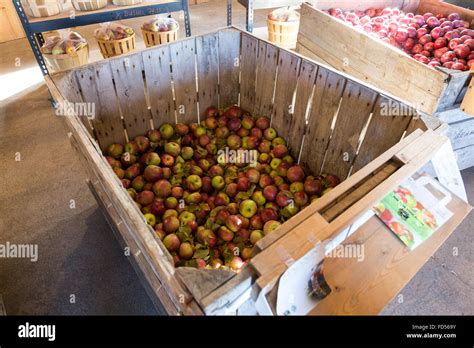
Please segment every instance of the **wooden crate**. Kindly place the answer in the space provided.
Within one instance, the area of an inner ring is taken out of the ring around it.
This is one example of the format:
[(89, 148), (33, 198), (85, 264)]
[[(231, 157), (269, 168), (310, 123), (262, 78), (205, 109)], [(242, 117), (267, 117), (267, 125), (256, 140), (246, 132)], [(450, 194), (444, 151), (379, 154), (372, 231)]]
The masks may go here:
[(321, 11), (336, 7), (345, 10), (364, 10), (371, 7), (397, 7), (407, 12), (424, 13), (428, 12), (441, 13), (459, 12), (467, 21), (474, 23), (474, 11), (459, 7), (436, 0), (373, 0), (358, 2), (343, 0), (313, 0), (314, 7), (303, 3), (301, 10), (301, 22), (296, 51), (312, 59), (326, 63), (363, 81), (378, 87), (387, 92), (398, 97), (414, 107), (430, 114), (451, 108), (454, 104), (464, 102), (461, 106), (464, 111), (474, 115), (474, 107), (473, 103), (474, 95), (472, 88), (466, 93), (472, 72), (458, 72), (442, 68), (435, 69), (415, 60), (396, 48), (377, 39), (367, 35), (331, 16)]
[(97, 39), (99, 47), (101, 53), (104, 58), (108, 58), (121, 55), (127, 53), (134, 51), (136, 46), (135, 33), (130, 36), (119, 40), (103, 40)]
[(143, 38), (145, 43), (145, 47), (150, 47), (166, 43), (175, 42), (178, 38), (179, 25), (178, 28), (174, 30), (163, 32), (155, 32), (147, 30), (141, 29)]
[(69, 69), (83, 65), (87, 64), (89, 56), (89, 47), (88, 45), (78, 50), (72, 54), (51, 55), (53, 54), (43, 54), (44, 59), (53, 71), (57, 71)]
[[(378, 168), (376, 164), (391, 159), (394, 151), (400, 151), (407, 143), (398, 143), (405, 134), (412, 134), (407, 139), (421, 138), (425, 122), (411, 117), (384, 116), (380, 113), (385, 104), (404, 106), (401, 102), (336, 71), (235, 28), (226, 28), (216, 32), (146, 49), (142, 51), (102, 61), (52, 75), (46, 79), (53, 98), (61, 105), (67, 101), (96, 103), (96, 114), (94, 119), (79, 117), (68, 107), (64, 118), (69, 127), (72, 141), (84, 161), (90, 184), (108, 220), (122, 241), (131, 248), (131, 261), (135, 264), (153, 299), (169, 314), (255, 314), (253, 286), (260, 273), (252, 264), (237, 274), (228, 271), (181, 268), (175, 269), (170, 256), (103, 157), (102, 152), (110, 143), (121, 143), (165, 122), (198, 122), (209, 105), (222, 107), (237, 103), (255, 115), (271, 115), (272, 124), (287, 141), (291, 152), (308, 171), (316, 175), (322, 172), (331, 172), (343, 179), (354, 173), (372, 173)], [(277, 234), (264, 237), (255, 250), (255, 254), (273, 245), (276, 240), (292, 233), (293, 228), (314, 216), (323, 202), (334, 199), (334, 194), (328, 194), (329, 198), (319, 200), (283, 224)], [(388, 179), (401, 180), (408, 173), (399, 169)], [(441, 124), (434, 118), (430, 127), (438, 128)], [(352, 187), (353, 181), (341, 184), (342, 188)], [(440, 138), (436, 137), (430, 149), (436, 147)], [(381, 190), (371, 195), (380, 198)], [(410, 115), (415, 111), (408, 108)], [(427, 136), (435, 136), (430, 131)]]
[(296, 45), (297, 38), (299, 25), (299, 21), (291, 22), (284, 22), (274, 21), (267, 18), (268, 37), (270, 42), (274, 43), (281, 47), (289, 49), (294, 49)]

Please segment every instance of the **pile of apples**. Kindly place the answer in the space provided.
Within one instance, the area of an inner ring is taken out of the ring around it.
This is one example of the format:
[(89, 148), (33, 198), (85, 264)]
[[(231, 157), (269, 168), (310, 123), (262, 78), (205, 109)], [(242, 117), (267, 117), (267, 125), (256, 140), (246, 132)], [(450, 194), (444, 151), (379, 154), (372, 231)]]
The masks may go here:
[[(138, 136), (124, 145), (115, 143), (106, 148), (106, 159), (157, 235), (174, 258), (175, 266), (185, 266), (201, 268), (228, 269), (238, 272), (251, 257), (253, 247), (257, 241), (276, 230), (281, 224), (337, 185), (340, 181), (335, 175), (307, 176), (301, 166), (295, 163), (285, 142), (270, 125), (270, 119), (263, 116), (256, 119), (237, 105), (220, 110), (212, 106), (206, 110), (206, 118), (199, 123), (187, 124), (179, 123), (173, 125), (166, 123), (142, 136)], [(238, 157), (238, 153), (248, 155)]]
[(405, 13), (396, 8), (375, 9), (371, 8), (365, 11), (345, 11), (335, 8), (325, 12), (371, 35), (400, 49), (418, 61), (433, 67), (443, 67), (463, 71), (472, 69), (474, 64), (474, 31), (468, 22), (462, 19), (458, 13), (452, 13), (448, 15), (428, 13), (422, 15), (410, 13)]

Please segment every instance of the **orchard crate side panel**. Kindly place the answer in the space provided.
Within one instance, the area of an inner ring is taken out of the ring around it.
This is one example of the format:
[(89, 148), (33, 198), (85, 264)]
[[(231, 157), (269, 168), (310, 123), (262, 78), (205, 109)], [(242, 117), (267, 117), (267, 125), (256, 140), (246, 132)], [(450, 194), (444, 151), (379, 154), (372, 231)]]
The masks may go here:
[(103, 150), (113, 142), (123, 143), (139, 134), (145, 134), (149, 129), (157, 128), (164, 122), (175, 123), (179, 122), (188, 123), (198, 122), (208, 106), (220, 104), (222, 107), (238, 103), (239, 87), (240, 30), (226, 29), (215, 33), (185, 39), (168, 44), (150, 48), (140, 52), (110, 59), (78, 68), (73, 71), (74, 77), (71, 85), (77, 92), (77, 98), (95, 104), (96, 117), (87, 126), (90, 132), (96, 139)]
[[(448, 108), (464, 97), (470, 78), (469, 72), (455, 72), (445, 69), (433, 69), (407, 56), (398, 49), (358, 31), (321, 11), (336, 7), (346, 10), (353, 10), (366, 9), (372, 5), (376, 7), (398, 7), (406, 11), (416, 12), (425, 1), (414, 2), (392, 1), (376, 1), (357, 3), (342, 0), (336, 1), (319, 0), (315, 2), (315, 8), (307, 4), (302, 4), (300, 32), (298, 36), (297, 51), (313, 59), (322, 61), (340, 70), (380, 88), (410, 103), (414, 106), (427, 113), (432, 114), (436, 111)], [(443, 9), (449, 8), (451, 12), (461, 12), (465, 19), (471, 21), (474, 16), (474, 11), (462, 9), (446, 3)], [(427, 1), (433, 3), (437, 1)]]

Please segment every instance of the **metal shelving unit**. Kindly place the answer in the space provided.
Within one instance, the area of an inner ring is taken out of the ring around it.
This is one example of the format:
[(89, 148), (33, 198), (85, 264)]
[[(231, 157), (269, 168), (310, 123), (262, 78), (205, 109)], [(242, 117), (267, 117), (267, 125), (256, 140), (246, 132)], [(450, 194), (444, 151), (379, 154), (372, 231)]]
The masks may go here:
[(12, 0), (24, 29), (27, 38), (43, 74), (48, 75), (48, 70), (40, 50), (41, 45), (44, 43), (43, 32), (60, 29), (76, 27), (105, 22), (121, 20), (163, 13), (168, 13), (182, 11), (184, 12), (185, 31), (187, 36), (191, 35), (190, 19), (189, 14), (188, 0), (167, 1), (159, 0), (149, 0), (137, 5), (125, 6), (117, 6), (110, 4), (104, 8), (94, 11), (64, 11), (57, 15), (49, 17), (34, 18), (27, 15), (20, 0)]

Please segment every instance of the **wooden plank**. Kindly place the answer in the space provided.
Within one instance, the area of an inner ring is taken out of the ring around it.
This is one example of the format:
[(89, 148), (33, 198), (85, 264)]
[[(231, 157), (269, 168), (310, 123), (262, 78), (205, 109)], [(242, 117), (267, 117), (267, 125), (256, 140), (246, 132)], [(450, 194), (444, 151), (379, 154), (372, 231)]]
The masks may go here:
[(440, 100), (436, 110), (437, 112), (445, 110), (451, 108), (456, 102), (460, 94), (464, 89), (465, 85), (471, 76), (470, 72), (453, 72), (449, 74), (449, 78), (445, 85), (445, 89), (441, 96), (440, 95)]
[(200, 119), (204, 119), (205, 110), (211, 106), (218, 107), (218, 71), (219, 67), (218, 58), (218, 33), (207, 34), (196, 38), (197, 67), (198, 85), (198, 91), (199, 111)]
[(446, 135), (451, 141), (454, 150), (472, 145), (474, 145), (474, 118), (470, 118), (470, 119), (452, 124), (449, 125)]
[(369, 8), (383, 8), (388, 7), (395, 8), (402, 8), (404, 4), (405, 0), (367, 0), (356, 2), (352, 0), (312, 0), (312, 4), (317, 8), (323, 10), (328, 10), (332, 8), (339, 8), (345, 11), (352, 11), (359, 10), (364, 11)]
[(460, 170), (463, 170), (474, 166), (474, 144), (463, 148), (459, 148), (454, 151), (455, 153), (456, 161)]
[(170, 67), (171, 61), (169, 45), (162, 45), (142, 52), (142, 56), (145, 74), (148, 97), (149, 99), (154, 127), (157, 129), (163, 123), (176, 123), (175, 108), (173, 97), (171, 72)]
[[(82, 97), (79, 85), (74, 71), (68, 71), (66, 72), (62, 72), (51, 75), (53, 80), (63, 92), (65, 97), (68, 102), (75, 103), (85, 103)], [(81, 116), (80, 118), (82, 122), (91, 136), (95, 138), (93, 130), (92, 125), (87, 117)]]
[(375, 159), (359, 171), (341, 183), (332, 190), (311, 204), (292, 218), (287, 221), (274, 232), (266, 236), (255, 245), (255, 255), (260, 251), (265, 249), (307, 219), (325, 207), (333, 203), (340, 197), (348, 192), (354, 187), (361, 183), (374, 172), (378, 170), (397, 153), (407, 146), (417, 145), (423, 133), (421, 130), (416, 130), (384, 153)]
[(315, 64), (309, 61), (303, 60), (301, 66), (297, 83), (293, 117), (291, 119), (290, 128), (287, 141), (290, 152), (294, 158), (299, 158), (301, 147), (306, 129), (306, 120), (308, 107), (317, 75), (318, 65)]
[(404, 109), (405, 105), (388, 97), (383, 96), (379, 96), (375, 104), (375, 108), (366, 133), (353, 165), (352, 173), (356, 172), (363, 167), (373, 159), (377, 157), (398, 142), (401, 138), (409, 124), (412, 117), (405, 114)]
[(425, 13), (429, 12), (436, 13), (448, 14), (453, 13), (459, 13), (463, 19), (471, 23), (471, 27), (474, 23), (474, 11), (468, 9), (464, 7), (456, 6), (452, 4), (439, 0), (420, 0), (419, 6), (416, 13)]
[(301, 164), (316, 176), (320, 174), (332, 131), (332, 124), (340, 105), (342, 95), (346, 82), (345, 78), (320, 66), (317, 76), (309, 121), (306, 131), (305, 140), (302, 151), (301, 158)]
[[(337, 69), (378, 87), (404, 100), (412, 103), (425, 112), (432, 114), (436, 108), (440, 96), (444, 89), (446, 74), (435, 70), (415, 60), (408, 57), (401, 51), (351, 27), (343, 24), (338, 20), (304, 3), (301, 10), (301, 22), (298, 40), (304, 46), (329, 63)], [(321, 35), (314, 35), (315, 31)]]
[(146, 134), (150, 127), (150, 114), (145, 95), (145, 87), (142, 72), (143, 68), (142, 57), (140, 53), (128, 55), (120, 59), (111, 59), (110, 64), (114, 78), (117, 95), (129, 139), (133, 139), (136, 136)]
[(218, 32), (219, 40), (219, 107), (222, 108), (239, 102), (239, 86), (240, 56), (240, 52), (241, 32), (232, 28), (224, 29)]
[(466, 94), (461, 104), (461, 110), (466, 113), (470, 115), (474, 115), (474, 78), (472, 78), (470, 83), (466, 92)]
[(336, 174), (342, 181), (346, 178), (353, 162), (359, 142), (360, 136), (373, 108), (374, 103), (377, 97), (377, 93), (361, 85), (348, 80), (343, 94), (333, 133), (330, 139), (322, 171), (327, 173)]
[(88, 102), (95, 103), (96, 116), (92, 123), (99, 143), (102, 150), (105, 150), (111, 143), (125, 143), (126, 139), (119, 107), (119, 102), (116, 95), (113, 84), (113, 75), (108, 61), (104, 61), (93, 65), (89, 65), (76, 70), (76, 76), (82, 91), (83, 99)]
[(196, 83), (195, 60), (195, 54), (196, 50), (194, 37), (175, 42), (169, 45), (172, 67), (172, 74), (175, 97), (175, 102), (177, 113), (177, 122), (188, 123), (198, 122), (197, 96)]
[(240, 97), (240, 106), (244, 109), (252, 113), (254, 112), (255, 100), (255, 91), (256, 71), (258, 42), (257, 38), (244, 33), (242, 35), (242, 51), (241, 72)]
[(273, 98), (275, 87), (276, 74), (278, 61), (278, 48), (273, 45), (266, 43), (263, 41), (259, 41), (258, 52), (255, 102), (254, 116), (264, 116), (271, 117), (273, 109)]
[(454, 105), (453, 108), (436, 113), (435, 115), (440, 121), (445, 123), (450, 124), (470, 119), (472, 117), (471, 116), (461, 110), (460, 105)]
[(272, 127), (276, 129), (279, 135), (285, 139), (288, 139), (293, 109), (293, 97), (295, 92), (301, 61), (302, 59), (287, 51), (282, 49), (279, 52), (277, 77), (276, 82), (274, 102), (271, 123)]
[(454, 216), (427, 240), (413, 251), (408, 250), (405, 246), (379, 219), (374, 216), (344, 242), (343, 245), (362, 245), (364, 249), (364, 262), (359, 262), (357, 258), (326, 258), (324, 262), (324, 272), (326, 280), (333, 291), (312, 310), (308, 315), (374, 315), (379, 313), (385, 306), (410, 280), (444, 242), (467, 215), (472, 208), (453, 195), (453, 200), (448, 204), (448, 208), (454, 212)]
[(0, 43), (17, 39), (24, 38), (25, 34), (23, 28), (19, 19), (12, 1), (4, 0), (0, 0)]
[(247, 289), (251, 287), (256, 277), (255, 273), (252, 268), (247, 266), (240, 272), (234, 276), (228, 281), (212, 292), (201, 300), (202, 307), (207, 315), (219, 315), (226, 314), (226, 308), (244, 293)]
[(348, 209), (356, 202), (361, 199), (380, 183), (386, 179), (396, 171), (401, 165), (391, 162), (389, 163), (383, 168), (376, 173), (374, 175), (351, 192), (343, 197), (336, 203), (328, 208), (321, 211), (322, 217), (329, 222), (333, 220), (342, 213)]

